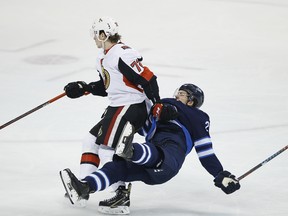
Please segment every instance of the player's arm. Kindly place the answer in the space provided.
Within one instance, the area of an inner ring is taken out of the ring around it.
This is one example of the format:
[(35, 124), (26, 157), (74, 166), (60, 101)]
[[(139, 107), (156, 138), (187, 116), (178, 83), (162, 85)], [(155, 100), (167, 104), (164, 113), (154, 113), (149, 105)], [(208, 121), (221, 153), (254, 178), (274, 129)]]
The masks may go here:
[(158, 83), (157, 82), (157, 78), (151, 70), (147, 67), (142, 65), (141, 63), (142, 59), (137, 59), (133, 61), (132, 61), (129, 66), (122, 58), (119, 58), (118, 67), (120, 71), (126, 78), (128, 80), (134, 85), (136, 86), (140, 85), (143, 89), (147, 97), (154, 103), (155, 103), (160, 100)]
[(103, 79), (99, 74), (100, 80), (96, 81), (97, 82), (92, 82), (87, 85), (89, 86), (87, 90), (87, 91), (93, 94), (94, 95), (103, 96), (103, 97), (107, 96), (107, 94), (104, 83)]
[(212, 143), (210, 137), (206, 137), (195, 142), (195, 148), (202, 165), (210, 174), (214, 176), (214, 182), (215, 186), (221, 188), (221, 190), (227, 194), (233, 193), (234, 192), (240, 188), (240, 186), (239, 182), (235, 177), (235, 176), (228, 171), (224, 171), (222, 166), (220, 162), (216, 156), (212, 147)]
[(224, 170), (220, 162), (215, 154), (212, 146), (212, 142), (210, 137), (208, 136), (194, 141), (195, 150), (196, 150), (198, 157), (202, 165), (211, 175), (215, 177), (219, 173)]
[(195, 133), (197, 137), (201, 137), (200, 139), (196, 139), (194, 142), (195, 149), (202, 165), (214, 178), (214, 182), (215, 186), (221, 188), (224, 193), (228, 194), (232, 193), (234, 192), (240, 188), (240, 183), (236, 180), (235, 176), (228, 171), (224, 171), (221, 163), (215, 154), (214, 151), (209, 133), (209, 127), (210, 125), (209, 116), (202, 124), (200, 123), (198, 128), (196, 129)]

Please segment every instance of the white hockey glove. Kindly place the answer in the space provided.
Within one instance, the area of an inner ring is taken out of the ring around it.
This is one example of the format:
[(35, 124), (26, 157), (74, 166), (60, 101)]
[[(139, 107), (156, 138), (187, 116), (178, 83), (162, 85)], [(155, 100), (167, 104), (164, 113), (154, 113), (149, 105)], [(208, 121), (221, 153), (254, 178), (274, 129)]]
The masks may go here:
[(230, 194), (234, 192), (239, 189), (240, 189), (240, 185), (238, 180), (236, 179), (234, 175), (227, 171), (222, 171), (216, 176), (214, 180), (215, 186), (221, 188), (223, 192), (227, 193), (225, 194)]

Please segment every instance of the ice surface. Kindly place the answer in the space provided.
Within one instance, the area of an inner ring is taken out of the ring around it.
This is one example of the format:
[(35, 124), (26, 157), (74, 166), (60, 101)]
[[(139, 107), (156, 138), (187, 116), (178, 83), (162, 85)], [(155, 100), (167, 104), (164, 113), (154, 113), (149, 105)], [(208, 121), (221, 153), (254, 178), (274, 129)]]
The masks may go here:
[[(288, 144), (288, 54), (288, 3), (284, 0), (185, 0), (176, 1), (168, 0), (109, 1), (87, 0), (83, 1), (77, 0), (37, 0), (1, 0), (0, 5), (0, 57), (1, 61), (0, 74), (1, 83), (0, 88), (0, 125), (45, 102), (63, 92), (63, 86), (68, 82), (78, 80), (92, 81), (98, 78), (94, 65), (96, 47), (89, 34), (89, 28), (94, 18), (104, 15), (113, 16), (119, 23), (124, 42), (140, 51), (144, 58), (144, 63), (157, 74), (162, 97), (169, 97), (178, 86), (185, 82), (191, 82), (200, 86), (206, 94), (204, 109), (211, 117), (211, 133), (216, 153), (226, 169), (239, 176)], [(108, 102), (105, 98), (86, 96), (76, 100), (63, 98), (1, 130), (0, 135), (0, 193), (0, 216), (55, 216), (98, 215), (97, 210), (98, 201), (111, 196), (109, 190), (94, 194), (85, 209), (74, 208), (63, 198), (64, 190), (58, 174), (59, 170), (69, 167), (77, 174), (79, 167), (81, 141), (89, 130), (99, 119)], [(177, 215), (222, 216), (263, 215), (271, 216), (288, 215), (288, 180), (287, 151), (276, 158), (241, 181), (242, 189), (233, 194), (227, 195), (213, 185), (213, 179), (201, 166), (194, 150), (188, 157), (180, 174), (166, 184), (158, 186), (148, 186), (139, 182), (133, 184), (131, 199), (131, 215)]]

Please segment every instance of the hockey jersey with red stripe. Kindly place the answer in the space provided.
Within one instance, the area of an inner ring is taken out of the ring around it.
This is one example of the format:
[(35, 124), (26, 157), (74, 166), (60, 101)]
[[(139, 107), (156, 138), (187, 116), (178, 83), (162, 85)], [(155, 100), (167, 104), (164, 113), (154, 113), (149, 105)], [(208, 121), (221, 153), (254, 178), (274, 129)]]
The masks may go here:
[(156, 81), (156, 76), (147, 67), (143, 66), (142, 61), (142, 57), (138, 51), (129, 47), (122, 43), (116, 44), (107, 51), (101, 50), (97, 58), (96, 63), (96, 67), (101, 77), (110, 101), (110, 106), (121, 106), (131, 104), (140, 103), (144, 101), (147, 97), (154, 102), (159, 99), (159, 92), (158, 85)]

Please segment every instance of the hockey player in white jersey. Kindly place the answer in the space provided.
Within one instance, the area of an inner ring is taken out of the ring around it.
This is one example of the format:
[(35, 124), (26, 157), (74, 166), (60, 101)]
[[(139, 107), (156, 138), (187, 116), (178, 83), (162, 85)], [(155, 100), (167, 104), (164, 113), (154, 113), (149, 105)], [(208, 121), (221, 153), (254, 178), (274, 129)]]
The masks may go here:
[[(96, 171), (97, 169), (113, 159), (114, 150), (128, 121), (132, 124), (136, 131), (142, 127), (148, 115), (151, 105), (160, 99), (159, 94), (159, 90), (156, 78), (152, 71), (142, 63), (143, 58), (140, 53), (124, 44), (120, 41), (121, 37), (118, 33), (118, 23), (113, 19), (109, 17), (103, 17), (95, 20), (92, 26), (91, 34), (97, 46), (100, 50), (96, 60), (96, 67), (99, 74), (99, 80), (88, 84), (83, 81), (72, 82), (66, 85), (64, 89), (68, 97), (73, 98), (77, 98), (83, 96), (86, 92), (99, 96), (108, 96), (110, 103), (99, 121), (89, 132), (86, 139), (84, 139), (80, 166), (80, 179)], [(129, 200), (130, 188), (126, 188), (125, 182), (119, 182), (114, 185), (116, 195), (110, 199), (99, 202), (99, 211), (103, 213), (111, 213), (112, 208), (114, 213), (120, 212), (129, 213), (130, 198)], [(78, 200), (78, 205), (86, 205), (86, 201), (90, 197), (88, 196)]]

